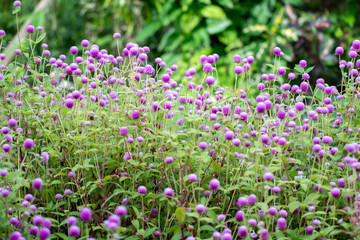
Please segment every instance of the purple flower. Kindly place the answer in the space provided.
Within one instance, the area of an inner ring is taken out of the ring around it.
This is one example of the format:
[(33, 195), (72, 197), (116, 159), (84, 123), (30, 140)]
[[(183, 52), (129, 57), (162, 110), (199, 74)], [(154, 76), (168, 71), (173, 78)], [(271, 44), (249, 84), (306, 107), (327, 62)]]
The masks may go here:
[(269, 181), (273, 180), (274, 177), (272, 173), (268, 172), (267, 172), (263, 175), (263, 179), (265, 180), (269, 180)]
[(335, 53), (338, 55), (342, 55), (344, 53), (344, 49), (342, 47), (338, 47), (335, 49)]
[(67, 219), (67, 223), (70, 225), (74, 225), (77, 224), (77, 218), (73, 216), (69, 216)]
[(80, 219), (83, 221), (90, 221), (92, 217), (92, 212), (90, 208), (84, 207), (80, 212)]
[(11, 146), (8, 144), (4, 144), (2, 147), (3, 151), (5, 152), (9, 152), (11, 150)]
[(136, 119), (140, 118), (140, 112), (138, 110), (134, 110), (133, 112), (132, 110), (131, 117), (132, 119)]
[(73, 225), (69, 227), (68, 234), (70, 236), (80, 236), (80, 232), (81, 232), (79, 227), (75, 225)]
[(276, 46), (273, 50), (273, 53), (276, 55), (280, 55), (281, 51), (281, 48), (277, 47)]
[(16, 126), (17, 125), (17, 121), (14, 119), (10, 119), (8, 122), (8, 126), (12, 127), (10, 126)]
[(69, 98), (65, 100), (65, 106), (68, 108), (72, 108), (74, 105), (74, 100), (70, 98)]
[(121, 34), (119, 33), (114, 33), (113, 36), (114, 39), (121, 38)]
[(199, 148), (202, 149), (206, 149), (207, 147), (207, 143), (205, 142), (200, 142), (199, 144)]
[(29, 33), (33, 33), (35, 31), (35, 27), (33, 25), (29, 25), (26, 27), (26, 31)]
[(121, 127), (120, 130), (120, 135), (123, 136), (127, 136), (128, 134), (128, 128), (126, 127)]
[(43, 185), (43, 180), (40, 178), (35, 178), (32, 184), (32, 187), (36, 189), (41, 189)]
[(205, 211), (205, 206), (201, 204), (198, 204), (195, 208), (196, 211), (202, 213)]
[(39, 231), (39, 235), (41, 239), (47, 239), (50, 234), (50, 230), (47, 228), (41, 228)]
[(147, 190), (145, 186), (139, 186), (138, 189), (138, 193), (143, 194), (144, 194), (148, 191)]
[(13, 5), (16, 6), (21, 6), (21, 1), (14, 1)]
[(241, 222), (242, 221), (245, 219), (245, 215), (244, 211), (240, 210), (238, 211), (237, 211), (235, 216), (236, 220)]
[(212, 179), (209, 183), (209, 188), (214, 191), (217, 191), (220, 185), (220, 183), (218, 179)]
[(246, 237), (248, 235), (248, 231), (246, 226), (243, 225), (239, 227), (238, 232), (239, 237)]
[(188, 179), (190, 182), (193, 182), (197, 181), (197, 175), (195, 174), (189, 174)]
[(279, 218), (277, 221), (277, 229), (280, 230), (285, 230), (287, 227), (287, 222), (285, 218)]
[(117, 206), (115, 210), (115, 213), (119, 216), (123, 216), (127, 215), (127, 209), (126, 207), (121, 205), (122, 206)]
[(164, 195), (167, 196), (171, 197), (174, 196), (174, 190), (171, 188), (165, 188), (164, 191)]
[(228, 140), (233, 140), (235, 136), (233, 131), (227, 131), (225, 134), (225, 139)]
[(277, 71), (278, 74), (281, 75), (285, 75), (286, 73), (286, 69), (283, 67), (279, 67)]
[(25, 148), (32, 149), (34, 145), (34, 143), (32, 139), (29, 138), (25, 140), (23, 145)]
[(340, 196), (341, 194), (341, 190), (338, 188), (332, 188), (330, 192), (332, 197), (336, 198)]
[(309, 235), (313, 233), (314, 229), (314, 227), (310, 225), (308, 226), (307, 226), (305, 231), (307, 232), (305, 233)]

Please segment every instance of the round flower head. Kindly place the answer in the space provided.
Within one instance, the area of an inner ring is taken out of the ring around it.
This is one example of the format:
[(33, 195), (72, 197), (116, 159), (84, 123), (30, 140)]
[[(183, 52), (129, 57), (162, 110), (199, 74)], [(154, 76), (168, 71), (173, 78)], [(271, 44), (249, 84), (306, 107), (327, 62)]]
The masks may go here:
[(113, 36), (114, 39), (121, 38), (121, 34), (119, 33), (114, 33)]
[(214, 191), (217, 191), (220, 185), (220, 183), (218, 179), (212, 179), (209, 183), (209, 188)]
[(313, 233), (314, 229), (314, 227), (310, 225), (308, 226), (307, 226), (305, 230), (307, 232), (305, 233), (309, 235)]
[(36, 189), (41, 189), (43, 185), (43, 180), (40, 178), (35, 178), (32, 184), (32, 187)]
[(266, 104), (262, 102), (258, 102), (260, 103), (257, 103), (256, 107), (256, 111), (259, 113), (264, 113), (266, 110)]
[(65, 100), (65, 106), (68, 108), (72, 108), (74, 105), (74, 100), (70, 98), (69, 98)]
[(189, 174), (188, 179), (190, 182), (193, 182), (197, 181), (197, 175), (195, 174)]
[(335, 49), (335, 53), (338, 55), (342, 55), (344, 53), (344, 49), (342, 47), (338, 47)]
[(277, 229), (280, 230), (285, 230), (287, 227), (287, 222), (285, 218), (279, 218), (277, 221)]
[(128, 128), (126, 127), (121, 127), (120, 130), (120, 134), (121, 136), (125, 136), (128, 135)]
[(67, 223), (70, 225), (76, 225), (77, 224), (77, 220), (76, 217), (72, 216), (69, 216), (67, 219)]
[(26, 27), (26, 31), (29, 33), (33, 33), (35, 31), (35, 27), (33, 25), (29, 25)]
[(277, 71), (278, 74), (281, 75), (285, 75), (286, 73), (286, 69), (283, 67), (279, 67)]
[(12, 232), (11, 236), (10, 234), (9, 240), (17, 240), (21, 238), (21, 233), (17, 231), (13, 231), (15, 232)]
[(9, 152), (11, 150), (11, 146), (8, 144), (4, 144), (2, 147), (3, 151), (5, 152)]
[(201, 204), (198, 204), (195, 208), (196, 211), (202, 213), (205, 211), (205, 206)]
[(200, 142), (199, 144), (199, 148), (202, 149), (206, 149), (207, 147), (207, 143), (205, 142)]
[(164, 195), (167, 196), (171, 197), (174, 196), (174, 190), (171, 188), (165, 188), (164, 191)]
[(39, 230), (39, 235), (41, 239), (47, 239), (50, 234), (50, 230), (47, 228), (43, 228)]
[(341, 194), (341, 190), (338, 188), (333, 188), (332, 190), (331, 188), (330, 194), (331, 192), (331, 196), (336, 198), (340, 196)]
[(8, 126), (12, 127), (10, 126), (16, 126), (17, 125), (17, 121), (14, 119), (10, 119), (8, 122)]
[(263, 229), (261, 233), (260, 234), (260, 239), (264, 240), (268, 239), (269, 235), (268, 230), (267, 229)]
[(145, 186), (139, 186), (138, 189), (138, 193), (143, 194), (144, 194), (148, 191), (147, 190)]
[(233, 131), (227, 131), (225, 134), (225, 139), (228, 140), (233, 140), (235, 136)]
[(80, 212), (80, 219), (83, 221), (90, 221), (92, 217), (92, 210), (90, 208), (84, 207)]
[(79, 227), (75, 225), (73, 225), (69, 227), (68, 234), (70, 236), (76, 236), (74, 237), (80, 236), (80, 232), (81, 232)]
[(122, 206), (117, 206), (115, 210), (115, 213), (119, 216), (123, 216), (127, 215), (127, 209), (126, 207), (121, 205)]
[(248, 233), (247, 227), (243, 225), (244, 226), (240, 226), (238, 230), (238, 233), (239, 237), (245, 237), (249, 234)]
[(34, 145), (34, 144), (33, 140), (28, 138), (28, 139), (25, 140), (23, 145), (25, 148), (32, 149)]
[(272, 173), (268, 172), (266, 172), (263, 177), (264, 180), (269, 180), (269, 181), (273, 180), (274, 177)]
[(74, 55), (78, 53), (78, 48), (76, 46), (72, 46), (70, 49), (70, 53)]
[(281, 48), (277, 47), (276, 46), (273, 50), (273, 53), (276, 55), (280, 55), (281, 51)]
[(138, 110), (134, 110), (131, 115), (132, 119), (136, 119), (140, 118), (140, 112)]

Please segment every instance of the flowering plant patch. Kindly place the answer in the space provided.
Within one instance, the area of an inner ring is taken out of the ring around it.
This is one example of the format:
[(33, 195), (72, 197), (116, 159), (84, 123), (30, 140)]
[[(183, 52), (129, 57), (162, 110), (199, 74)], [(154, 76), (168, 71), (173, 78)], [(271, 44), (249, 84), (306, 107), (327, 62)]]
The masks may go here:
[[(47, 44), (42, 43), (45, 36), (41, 28), (29, 25), (27, 29), (28, 38), (15, 43), (15, 58), (8, 66), (1, 65), (0, 76), (1, 95), (0, 104), (1, 117), (0, 206), (0, 235), (7, 239), (156, 239), (355, 239), (359, 234), (360, 197), (359, 180), (359, 107), (358, 78), (360, 41), (355, 39), (346, 56), (343, 47), (336, 48), (342, 75), (342, 86), (327, 86), (325, 79), (316, 79), (316, 86), (311, 86), (309, 73), (314, 67), (308, 67), (305, 59), (292, 69), (279, 65), (279, 61), (284, 55), (279, 47), (273, 48), (274, 62), (259, 80), (251, 76), (251, 64), (257, 59), (235, 55), (233, 59), (235, 84), (232, 88), (222, 88), (216, 67), (219, 55), (201, 56), (202, 69), (189, 68), (184, 74), (178, 73), (176, 65), (167, 66), (161, 58), (156, 58), (154, 63), (148, 61), (149, 48), (130, 42), (121, 48), (119, 32), (112, 35), (118, 46), (118, 52), (112, 54), (99, 46), (86, 40), (81, 41), (81, 48), (72, 46), (68, 55), (52, 56)], [(14, 15), (20, 10), (21, 2), (15, 1)], [(6, 37), (5, 30), (0, 30), (1, 45)], [(302, 81), (299, 86), (290, 84), (296, 78)], [(40, 57), (34, 54), (34, 49), (43, 49)], [(256, 86), (256, 95), (249, 94), (251, 88)], [(7, 56), (0, 53), (0, 59), (4, 60)], [(183, 77), (176, 81), (176, 75)]]

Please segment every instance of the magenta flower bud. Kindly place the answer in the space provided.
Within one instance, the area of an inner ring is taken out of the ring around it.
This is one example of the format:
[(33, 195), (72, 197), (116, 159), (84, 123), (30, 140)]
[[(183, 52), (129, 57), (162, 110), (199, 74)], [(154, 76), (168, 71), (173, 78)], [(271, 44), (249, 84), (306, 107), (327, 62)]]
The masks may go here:
[(119, 216), (123, 216), (127, 215), (127, 209), (126, 207), (121, 205), (122, 206), (117, 206), (115, 210), (115, 213)]
[(43, 180), (40, 178), (35, 178), (32, 184), (32, 187), (36, 189), (41, 189), (43, 185)]
[(227, 131), (225, 134), (225, 139), (228, 140), (233, 140), (235, 136), (234, 132), (232, 131)]
[(198, 204), (195, 208), (196, 211), (202, 213), (205, 211), (205, 206), (201, 204)]
[(239, 227), (238, 232), (239, 237), (246, 237), (248, 235), (248, 231), (246, 226), (243, 225)]
[(281, 48), (277, 47), (276, 46), (273, 50), (273, 53), (276, 55), (280, 55), (281, 51)]
[(68, 234), (69, 236), (73, 236), (77, 237), (81, 235), (80, 234), (81, 232), (79, 227), (75, 225), (73, 225), (69, 227)]
[(171, 188), (165, 188), (164, 191), (164, 195), (169, 197), (173, 197), (174, 195), (174, 190)]
[(217, 191), (220, 185), (220, 183), (218, 179), (212, 179), (209, 183), (209, 188), (214, 191)]
[(84, 207), (80, 212), (80, 218), (81, 220), (87, 222), (85, 221), (90, 221), (92, 217), (92, 210), (90, 208)]
[(349, 57), (352, 58), (356, 58), (357, 56), (357, 52), (355, 51), (350, 51), (349, 53)]
[(269, 214), (273, 216), (277, 215), (277, 209), (274, 207), (270, 207), (268, 211)]
[(35, 27), (33, 25), (29, 25), (26, 27), (26, 31), (31, 34), (32, 33), (35, 31)]
[(70, 225), (76, 225), (77, 223), (77, 218), (73, 216), (69, 216), (67, 219), (67, 223)]
[(34, 145), (34, 143), (32, 139), (29, 138), (25, 140), (23, 146), (28, 149), (32, 149)]
[(207, 147), (207, 143), (205, 142), (200, 142), (199, 144), (199, 148), (202, 149), (206, 149)]
[(120, 135), (123, 136), (127, 136), (128, 134), (128, 128), (126, 127), (121, 127), (120, 130)]
[(280, 230), (285, 230), (287, 227), (287, 222), (285, 218), (279, 218), (277, 221), (277, 229)]
[(308, 226), (307, 226), (305, 230), (307, 232), (305, 233), (309, 235), (313, 233), (314, 229), (314, 227), (310, 225)]
[(338, 188), (332, 188), (330, 192), (331, 196), (335, 198), (340, 197), (341, 193), (341, 190)]
[(145, 186), (139, 186), (138, 189), (138, 193), (143, 194), (144, 194), (148, 191), (147, 190)]
[(89, 41), (85, 39), (81, 41), (81, 46), (86, 47), (90, 46), (89, 45)]
[(74, 55), (78, 53), (78, 48), (76, 46), (72, 46), (70, 49), (70, 53)]
[(338, 47), (335, 49), (335, 53), (338, 55), (342, 55), (344, 53), (344, 49), (342, 47)]
[(131, 114), (132, 119), (139, 119), (140, 117), (140, 112), (138, 110), (134, 110)]
[(43, 228), (39, 230), (39, 233), (38, 233), (41, 239), (47, 239), (50, 234), (50, 230), (47, 228)]
[(274, 177), (272, 173), (268, 172), (267, 172), (263, 175), (263, 179), (266, 180), (270, 181), (273, 180)]
[(279, 67), (277, 71), (278, 74), (281, 75), (285, 75), (286, 73), (286, 69), (283, 67)]
[(2, 148), (4, 152), (8, 152), (11, 151), (11, 146), (8, 144), (4, 144), (2, 147)]
[(248, 199), (244, 197), (239, 197), (237, 201), (237, 205), (240, 206), (246, 206), (248, 203)]
[(33, 226), (29, 228), (29, 233), (34, 236), (36, 237), (39, 231), (39, 228), (37, 226)]
[(190, 182), (193, 182), (197, 181), (197, 175), (195, 174), (189, 174), (188, 179)]
[(113, 36), (114, 39), (121, 38), (121, 34), (119, 33), (114, 33)]
[(258, 102), (260, 103), (257, 103), (256, 107), (256, 111), (259, 113), (264, 113), (266, 110), (266, 104), (262, 102)]
[(65, 100), (65, 106), (68, 108), (72, 108), (74, 105), (74, 100), (70, 98), (69, 98)]

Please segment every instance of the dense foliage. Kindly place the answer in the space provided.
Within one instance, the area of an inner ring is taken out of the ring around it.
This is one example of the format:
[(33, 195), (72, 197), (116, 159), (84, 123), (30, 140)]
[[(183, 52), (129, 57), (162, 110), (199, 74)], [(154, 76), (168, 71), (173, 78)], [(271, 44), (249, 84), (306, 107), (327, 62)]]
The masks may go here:
[[(217, 66), (221, 58), (218, 54), (202, 55), (198, 60), (201, 70), (190, 67), (183, 74), (176, 65), (169, 65), (158, 56), (151, 65), (149, 60), (150, 48), (133, 43), (121, 44), (121, 33), (113, 33), (112, 40), (117, 47), (114, 53), (103, 49), (100, 44), (84, 40), (59, 57), (53, 57), (48, 45), (43, 43), (45, 34), (41, 28), (28, 25), (26, 39), (14, 42), (15, 59), (6, 66), (1, 63), (0, 78), (1, 93), (0, 106), (1, 141), (0, 182), (0, 236), (7, 239), (155, 239), (329, 239), (353, 239), (359, 236), (360, 197), (359, 170), (359, 96), (358, 89), (360, 61), (358, 57), (360, 41), (355, 39), (347, 52), (340, 46), (335, 51), (344, 84), (337, 88), (328, 84), (323, 78), (316, 79), (316, 86), (312, 88), (309, 73), (314, 69), (303, 59), (291, 69), (282, 65), (285, 55), (278, 46), (270, 50), (273, 59), (259, 79), (253, 77), (257, 57), (234, 54), (228, 65), (235, 83), (232, 88), (221, 87)], [(15, 1), (13, 14), (19, 15), (21, 1)], [(5, 30), (0, 30), (0, 48), (7, 37)], [(7, 56), (1, 53), (0, 58), (3, 62)], [(291, 85), (288, 81), (301, 83)]]

